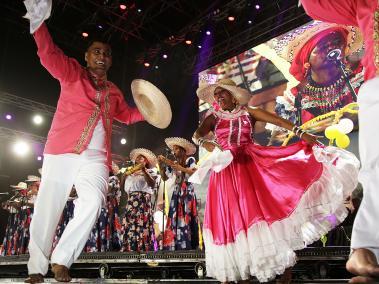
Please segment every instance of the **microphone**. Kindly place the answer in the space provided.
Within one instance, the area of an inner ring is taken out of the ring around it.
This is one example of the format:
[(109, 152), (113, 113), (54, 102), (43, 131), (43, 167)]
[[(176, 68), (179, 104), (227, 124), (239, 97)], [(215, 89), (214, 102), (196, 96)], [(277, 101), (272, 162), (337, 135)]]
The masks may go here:
[(341, 59), (341, 55), (342, 51), (339, 49), (334, 49), (330, 51), (329, 51), (327, 55), (327, 59), (330, 61), (334, 61), (339, 60)]

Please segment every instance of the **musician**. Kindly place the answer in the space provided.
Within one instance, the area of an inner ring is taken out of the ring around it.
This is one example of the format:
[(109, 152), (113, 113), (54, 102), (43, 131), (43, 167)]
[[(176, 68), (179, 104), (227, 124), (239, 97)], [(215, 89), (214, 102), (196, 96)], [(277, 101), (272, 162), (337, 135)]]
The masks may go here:
[(157, 187), (157, 174), (154, 168), (157, 163), (157, 156), (151, 151), (144, 148), (136, 148), (130, 152), (130, 159), (136, 164), (133, 168), (125, 172), (124, 190), (127, 193), (128, 199), (122, 221), (122, 226), (123, 238), (121, 251), (126, 252), (131, 251), (144, 252), (154, 250), (154, 240), (155, 242), (153, 215), (152, 200), (152, 196), (155, 192)]
[(34, 203), (38, 190), (39, 182), (40, 178), (33, 176), (28, 176), (27, 182), (20, 182), (16, 185), (10, 185), (15, 191), (15, 195), (11, 197), (8, 201), (3, 204), (3, 208), (9, 211), (10, 214), (8, 218), (8, 222), (2, 247), (0, 254), (4, 256), (9, 255), (16, 255), (28, 253), (28, 246), (30, 234), (29, 228), (33, 212)]
[[(163, 180), (167, 180), (170, 176), (175, 176), (174, 188), (171, 200), (164, 238), (164, 248), (168, 250), (186, 250), (197, 249), (199, 242), (199, 236), (198, 232), (199, 226), (198, 221), (197, 202), (193, 184), (188, 181), (189, 177), (195, 172), (196, 160), (191, 156), (196, 152), (196, 148), (192, 143), (185, 139), (180, 137), (165, 138), (165, 143), (171, 150), (175, 157), (176, 161), (173, 161), (161, 155), (158, 156), (161, 174)], [(165, 165), (169, 166), (164, 171)]]

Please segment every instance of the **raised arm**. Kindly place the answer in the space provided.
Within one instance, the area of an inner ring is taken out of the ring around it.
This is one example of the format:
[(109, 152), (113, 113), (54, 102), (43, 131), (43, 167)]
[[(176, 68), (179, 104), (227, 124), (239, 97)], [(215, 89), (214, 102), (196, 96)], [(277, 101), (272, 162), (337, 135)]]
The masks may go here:
[(317, 142), (317, 136), (312, 135), (305, 132), (298, 128), (298, 127), (288, 120), (281, 118), (281, 117), (269, 112), (259, 108), (252, 107), (248, 107), (247, 110), (253, 118), (257, 121), (259, 121), (273, 124), (291, 131), (294, 131), (301, 139), (305, 140), (308, 144), (313, 144)]
[(203, 121), (194, 133), (192, 139), (194, 143), (205, 148), (207, 151), (211, 152), (213, 151), (215, 147), (219, 147), (221, 150), (221, 147), (214, 142), (213, 141), (205, 140), (204, 137), (210, 132), (214, 130), (216, 124), (216, 120), (215, 115), (211, 114), (203, 120)]
[(67, 57), (62, 51), (62, 50), (55, 45), (50, 35), (45, 23), (43, 23), (33, 35), (37, 46), (37, 53), (40, 59), (41, 63), (47, 70), (52, 76), (60, 81), (65, 81), (69, 82), (77, 80), (79, 77), (82, 67), (75, 59)]

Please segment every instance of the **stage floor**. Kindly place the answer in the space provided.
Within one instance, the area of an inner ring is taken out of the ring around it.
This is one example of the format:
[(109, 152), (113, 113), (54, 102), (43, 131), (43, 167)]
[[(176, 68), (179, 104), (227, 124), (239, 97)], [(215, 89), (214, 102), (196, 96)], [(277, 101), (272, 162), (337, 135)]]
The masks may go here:
[[(74, 279), (74, 283), (217, 283), (217, 281), (206, 278), (204, 251), (178, 251), (174, 252), (160, 251), (148, 253), (121, 253), (117, 252), (97, 253), (83, 253), (70, 269), (71, 275)], [(345, 283), (351, 276), (345, 269), (345, 264), (350, 251), (349, 247), (310, 247), (297, 252), (298, 262), (292, 270), (294, 280), (298, 283)], [(21, 283), (27, 275), (26, 264), (29, 256), (24, 254), (19, 256), (12, 256), (0, 257), (0, 283)], [(50, 271), (45, 282), (55, 282)], [(253, 279), (251, 283), (257, 283)]]

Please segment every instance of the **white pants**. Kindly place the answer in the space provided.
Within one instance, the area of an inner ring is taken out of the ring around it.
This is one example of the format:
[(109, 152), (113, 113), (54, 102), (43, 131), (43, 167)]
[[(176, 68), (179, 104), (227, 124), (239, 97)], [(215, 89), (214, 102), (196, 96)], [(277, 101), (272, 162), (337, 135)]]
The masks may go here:
[(379, 261), (379, 148), (378, 144), (379, 138), (379, 76), (364, 83), (360, 89), (358, 97), (359, 113), (359, 150), (362, 168), (359, 175), (359, 180), (362, 184), (363, 188), (363, 198), (354, 223), (352, 235), (351, 246), (353, 249), (362, 248), (367, 248), (374, 252)]
[[(102, 205), (105, 200), (108, 184), (108, 168), (106, 164), (106, 153), (101, 151), (87, 149), (79, 155), (75, 154), (45, 155), (42, 170), (42, 178), (40, 187), (35, 204), (34, 213), (30, 227), (30, 241), (29, 246), (30, 258), (28, 264), (28, 270), (29, 274), (35, 274), (39, 273), (45, 275), (48, 270), (50, 253), (51, 255), (51, 262), (69, 267), (79, 256), (87, 240), (91, 230), (99, 215)], [(73, 219), (69, 222), (62, 235), (58, 244), (52, 253), (51, 252), (53, 239), (55, 235), (57, 226), (74, 183), (78, 196), (77, 202), (75, 206)]]

